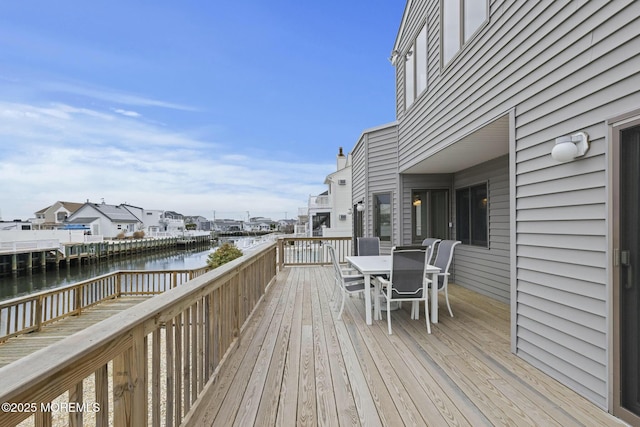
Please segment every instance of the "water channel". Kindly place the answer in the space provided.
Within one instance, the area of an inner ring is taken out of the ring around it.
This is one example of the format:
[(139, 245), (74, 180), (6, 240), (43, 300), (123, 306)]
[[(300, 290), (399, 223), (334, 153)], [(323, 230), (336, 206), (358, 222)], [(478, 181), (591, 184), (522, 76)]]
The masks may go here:
[(115, 271), (120, 270), (183, 270), (196, 269), (206, 265), (208, 255), (214, 250), (200, 248), (191, 250), (175, 250), (150, 253), (99, 261), (81, 265), (73, 265), (67, 269), (64, 265), (56, 270), (49, 270), (45, 272), (36, 269), (30, 274), (22, 274), (15, 276), (0, 276), (0, 301), (47, 289), (51, 289), (65, 285), (75, 283)]

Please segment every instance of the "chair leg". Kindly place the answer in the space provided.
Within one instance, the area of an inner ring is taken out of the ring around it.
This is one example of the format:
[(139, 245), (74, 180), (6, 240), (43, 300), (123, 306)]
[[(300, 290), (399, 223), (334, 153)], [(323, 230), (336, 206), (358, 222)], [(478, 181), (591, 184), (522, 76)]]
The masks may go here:
[(390, 335), (392, 334), (391, 321), (390, 301), (388, 298), (387, 301), (387, 312), (388, 330), (388, 334)]
[(336, 283), (335, 282), (334, 286), (330, 299), (330, 301), (334, 301), (336, 292), (338, 289), (338, 284)]
[(429, 315), (429, 303), (427, 299), (425, 299), (425, 315), (427, 328), (428, 334), (431, 334), (431, 329)]
[(446, 283), (445, 282), (444, 289), (446, 302), (450, 316), (453, 317), (452, 311), (450, 305), (448, 295), (448, 288)]
[(412, 304), (411, 319), (414, 319), (419, 320), (419, 308), (420, 302), (418, 301), (413, 301)]
[(338, 316), (338, 319), (341, 319), (341, 316), (343, 312), (345, 304), (346, 296), (346, 292), (343, 291), (342, 294), (342, 301), (340, 309)]

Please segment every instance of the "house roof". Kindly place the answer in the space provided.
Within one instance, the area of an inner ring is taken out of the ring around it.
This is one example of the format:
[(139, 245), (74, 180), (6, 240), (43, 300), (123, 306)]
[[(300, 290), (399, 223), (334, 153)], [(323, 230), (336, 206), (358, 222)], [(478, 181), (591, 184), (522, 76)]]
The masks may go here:
[(402, 33), (403, 33), (404, 27), (408, 18), (409, 12), (411, 8), (412, 2), (412, 0), (407, 0), (400, 24), (398, 30), (392, 51), (392, 55), (394, 51), (399, 50), (399, 46)]
[(67, 202), (61, 201), (60, 203), (70, 212), (72, 213), (76, 211), (81, 208), (84, 204), (83, 203), (71, 202)]
[(116, 206), (103, 203), (86, 203), (85, 205), (93, 208), (105, 216), (113, 222), (142, 222), (123, 205)]
[[(57, 201), (56, 203), (58, 203), (71, 213), (75, 212), (77, 210), (85, 204), (81, 203), (73, 202)], [(47, 207), (35, 212), (35, 214), (40, 214), (44, 213), (49, 209), (55, 205), (55, 203), (53, 204), (48, 206)]]
[(385, 124), (369, 128), (366, 129), (361, 132), (361, 134), (351, 152), (354, 152), (358, 146), (362, 143), (364, 143), (365, 138), (364, 138), (367, 134), (382, 130), (393, 127), (397, 127), (399, 122), (397, 120), (392, 122)]
[(80, 217), (66, 222), (69, 224), (88, 224), (98, 219), (98, 217)]

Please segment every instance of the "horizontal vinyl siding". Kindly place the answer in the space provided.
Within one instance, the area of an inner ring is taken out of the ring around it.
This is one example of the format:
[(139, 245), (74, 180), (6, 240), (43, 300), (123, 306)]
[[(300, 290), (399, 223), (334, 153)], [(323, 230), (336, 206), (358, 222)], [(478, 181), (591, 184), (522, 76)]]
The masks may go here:
[(467, 245), (460, 245), (456, 247), (453, 267), (453, 275), (452, 279), (455, 283), (508, 304), (510, 300), (510, 288), (509, 193), (509, 172), (508, 155), (498, 158), (455, 174), (454, 179), (454, 190), (452, 194), (452, 220), (455, 225), (455, 189), (488, 182), (489, 248)]
[[(586, 160), (579, 160), (565, 164), (547, 165), (546, 169), (560, 169), (562, 178), (547, 180), (541, 169), (536, 169), (523, 163), (525, 185), (517, 187), (516, 207), (518, 290), (517, 294), (518, 354), (550, 373), (601, 406), (606, 406), (607, 384), (607, 245), (607, 197), (605, 176), (606, 158), (600, 153)], [(537, 181), (526, 175), (535, 175), (541, 178)]]
[[(627, 1), (603, 2), (513, 2), (496, 0), (491, 2), (489, 24), (445, 67), (438, 63), (439, 74), (431, 74), (434, 64), (430, 63), (428, 95), (418, 99), (412, 108), (399, 117), (399, 170), (405, 170), (505, 111), (513, 111), (515, 119), (515, 180), (516, 242), (516, 353), (603, 408), (608, 408), (607, 365), (608, 361), (607, 310), (608, 264), (608, 201), (610, 197), (607, 187), (608, 119), (640, 107), (640, 2)], [(555, 138), (582, 130), (589, 135), (590, 147), (585, 157), (561, 165), (550, 157)], [(429, 60), (439, 60), (439, 28), (433, 24), (429, 29)], [(439, 0), (412, 1), (419, 13), (439, 14)], [(503, 229), (491, 229), (491, 248), (502, 236)], [(458, 283), (464, 273), (457, 264)], [(469, 267), (468, 280), (472, 279), (475, 270)], [(436, 16), (428, 16), (428, 22), (437, 22)], [(467, 247), (458, 252), (466, 256)]]
[(381, 242), (381, 251), (385, 253), (390, 253), (391, 248), (397, 241), (398, 231), (397, 210), (398, 202), (397, 179), (398, 175), (397, 164), (397, 126), (390, 127), (381, 129), (368, 134), (368, 164), (367, 171), (369, 175), (368, 183), (369, 187), (370, 201), (367, 210), (370, 227), (367, 235), (373, 235), (373, 195), (383, 193), (389, 193), (393, 196), (391, 198), (392, 214), (392, 224), (393, 228), (391, 242)]
[(352, 190), (353, 202), (363, 201), (365, 205), (364, 226), (364, 236), (373, 236), (373, 195), (381, 193), (392, 193), (392, 217), (393, 229), (391, 242), (383, 242), (381, 250), (388, 253), (398, 236), (397, 211), (397, 124), (390, 124), (364, 131), (352, 152), (352, 163), (353, 185)]
[(351, 153), (352, 159), (352, 204), (353, 204), (366, 199), (366, 178), (367, 180), (366, 171), (366, 140), (364, 136), (356, 145)]

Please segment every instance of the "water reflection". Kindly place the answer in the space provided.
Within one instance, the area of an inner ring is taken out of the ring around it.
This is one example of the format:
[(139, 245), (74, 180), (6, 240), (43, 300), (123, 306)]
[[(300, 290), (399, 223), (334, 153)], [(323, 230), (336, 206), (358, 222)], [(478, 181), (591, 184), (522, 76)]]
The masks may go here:
[(77, 282), (119, 270), (181, 270), (196, 269), (206, 265), (207, 257), (214, 249), (199, 249), (186, 251), (165, 251), (128, 257), (117, 258), (80, 265), (73, 265), (68, 269), (63, 262), (58, 270), (50, 269), (43, 273), (36, 269), (30, 274), (22, 274), (18, 276), (0, 276), (0, 301), (47, 289), (50, 289)]

